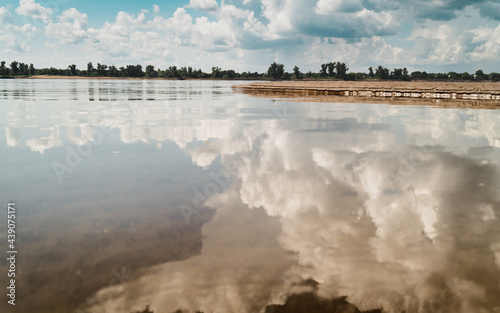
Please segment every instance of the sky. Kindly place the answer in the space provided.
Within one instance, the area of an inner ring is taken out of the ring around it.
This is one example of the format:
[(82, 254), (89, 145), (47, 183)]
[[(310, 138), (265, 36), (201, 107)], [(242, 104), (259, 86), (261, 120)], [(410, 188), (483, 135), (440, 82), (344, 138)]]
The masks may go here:
[(105, 0), (1, 0), (0, 5), (0, 60), (33, 63), (36, 68), (49, 67), (65, 68), (72, 63), (82, 70), (89, 62), (120, 66), (129, 64), (154, 65), (157, 69), (172, 66), (188, 66), (210, 72), (213, 66), (240, 71), (266, 71), (271, 62), (283, 63), (290, 73), (296, 64), (303, 72), (318, 72), (322, 63), (338, 61), (346, 63), (350, 71), (368, 72), (368, 67), (382, 65), (389, 68), (406, 67), (411, 71), (445, 72), (452, 71), (472, 73), (481, 68), (485, 73), (500, 72), (500, 0), (252, 0), (178, 0), (174, 1), (156, 0)]

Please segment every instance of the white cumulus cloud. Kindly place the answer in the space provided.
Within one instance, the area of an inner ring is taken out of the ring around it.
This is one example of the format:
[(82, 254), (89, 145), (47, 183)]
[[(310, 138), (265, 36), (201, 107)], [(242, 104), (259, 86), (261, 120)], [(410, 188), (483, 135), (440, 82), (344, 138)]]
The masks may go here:
[(349, 0), (318, 0), (316, 7), (316, 13), (324, 15), (329, 14), (336, 12), (355, 12), (363, 9), (362, 1), (358, 0), (353, 1)]
[(33, 19), (37, 19), (45, 21), (49, 20), (53, 12), (53, 10), (49, 8), (44, 7), (38, 3), (35, 2), (35, 0), (19, 0), (19, 6), (15, 10), (17, 14), (25, 16)]
[(214, 11), (218, 9), (219, 7), (216, 1), (214, 0), (190, 0), (189, 7), (204, 11)]
[(11, 15), (8, 9), (4, 7), (0, 7), (0, 25), (3, 25), (10, 19)]
[[(303, 72), (311, 71), (317, 72), (321, 63), (335, 61), (345, 62), (353, 71), (366, 71), (368, 66), (406, 67), (410, 70), (442, 71), (433, 66), (447, 67), (457, 64), (475, 71), (475, 65), (487, 62), (498, 65), (499, 45), (498, 25), (494, 19), (500, 19), (498, 4), (488, 0), (467, 5), (462, 1), (432, 1), (427, 8), (418, 6), (419, 2), (387, 0), (350, 1), (346, 0), (283, 0), (239, 1), (191, 0), (188, 5), (176, 9), (174, 13), (166, 13), (155, 3), (151, 12), (144, 9), (135, 13), (118, 11), (115, 20), (110, 19), (101, 26), (93, 28), (88, 25), (92, 20), (91, 12), (80, 12), (73, 8), (65, 11), (55, 19), (53, 10), (34, 0), (21, 0), (15, 11), (0, 6), (0, 34), (3, 42), (16, 40), (17, 50), (22, 51), (20, 44), (31, 45), (33, 33), (25, 34), (14, 29), (16, 14), (44, 22), (31, 22), (46, 39), (53, 38), (63, 45), (60, 53), (65, 53), (64, 44), (81, 44), (82, 58), (105, 58), (112, 62), (130, 62), (151, 63), (157, 61), (156, 66), (174, 65), (200, 67), (207, 71), (213, 66), (231, 67), (239, 71), (265, 71), (272, 61), (283, 63), (288, 67), (299, 66)], [(45, 66), (62, 66), (52, 59), (50, 64), (44, 57)], [(192, 9), (200, 10), (191, 16)], [(500, 71), (492, 66), (491, 71)]]
[(58, 39), (62, 43), (76, 43), (80, 42), (87, 37), (88, 25), (88, 18), (86, 14), (78, 12), (74, 7), (63, 12), (59, 17), (60, 22), (58, 23), (49, 22), (46, 28), (45, 32), (46, 36)]

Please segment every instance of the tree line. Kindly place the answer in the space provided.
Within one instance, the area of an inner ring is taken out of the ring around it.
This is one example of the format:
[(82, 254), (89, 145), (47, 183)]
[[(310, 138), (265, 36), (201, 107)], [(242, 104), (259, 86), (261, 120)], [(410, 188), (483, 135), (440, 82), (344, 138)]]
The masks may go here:
[[(143, 69), (141, 64), (134, 65), (130, 64), (125, 66), (119, 67), (98, 63), (94, 66), (92, 62), (87, 63), (86, 69), (78, 69), (75, 64), (68, 65), (66, 69), (49, 68), (35, 69), (32, 63), (29, 67), (15, 61), (11, 63), (10, 68), (5, 65), (6, 62), (2, 60), (0, 68), (0, 77), (28, 76), (37, 75), (70, 76), (95, 77), (151, 78), (196, 79), (265, 79), (267, 75), (256, 72), (245, 72), (239, 73), (233, 70), (223, 70), (219, 67), (212, 67), (212, 71), (209, 73), (204, 72), (200, 69), (194, 69), (191, 67), (183, 67), (171, 66), (165, 69), (156, 68), (152, 65), (148, 65)], [(23, 70), (26, 66), (27, 70)]]
[(486, 74), (483, 70), (479, 69), (473, 75), (466, 72), (460, 73), (456, 72), (438, 73), (428, 73), (425, 71), (415, 71), (410, 73), (406, 68), (395, 68), (391, 70), (380, 65), (376, 68), (372, 67), (368, 67), (368, 72), (348, 72), (349, 68), (342, 62), (322, 63), (319, 72), (314, 73), (310, 71), (306, 73), (301, 73), (299, 67), (295, 66), (292, 73), (288, 73), (284, 71), (284, 64), (273, 63), (269, 68), (267, 78), (275, 80), (302, 79), (326, 79), (349, 80), (385, 80), (406, 81), (415, 80), (438, 81), (500, 81), (500, 73), (493, 72)]
[(0, 76), (4, 77), (12, 75), (13, 76), (28, 76), (35, 75), (36, 70), (35, 69), (33, 65), (34, 64), (30, 64), (20, 63), (16, 61), (11, 62), (10, 67), (7, 67), (5, 61), (1, 61), (0, 64)]
[(466, 72), (429, 73), (420, 71), (409, 72), (406, 68), (395, 68), (391, 70), (381, 65), (374, 67), (369, 67), (367, 72), (351, 72), (345, 63), (335, 61), (321, 64), (318, 72), (311, 72), (301, 73), (299, 66), (294, 66), (292, 72), (286, 72), (284, 65), (274, 62), (270, 65), (266, 73), (250, 72), (237, 72), (233, 70), (224, 70), (217, 66), (212, 67), (211, 72), (204, 72), (200, 69), (194, 69), (190, 66), (184, 67), (171, 66), (164, 69), (156, 68), (152, 65), (148, 65), (143, 69), (142, 65), (128, 65), (119, 67), (98, 63), (94, 66), (93, 62), (88, 62), (86, 68), (79, 70), (75, 64), (70, 64), (67, 68), (59, 69), (53, 67), (49, 68), (36, 69), (33, 64), (29, 64), (13, 61), (7, 67), (5, 61), (0, 61), (0, 77), (11, 77), (18, 76), (25, 77), (35, 75), (99, 77), (169, 78), (174, 79), (248, 79), (257, 80), (268, 79), (272, 80), (311, 79), (356, 80), (389, 80), (406, 81), (413, 80), (456, 81), (500, 81), (500, 74), (495, 72), (487, 74), (479, 68), (473, 75)]

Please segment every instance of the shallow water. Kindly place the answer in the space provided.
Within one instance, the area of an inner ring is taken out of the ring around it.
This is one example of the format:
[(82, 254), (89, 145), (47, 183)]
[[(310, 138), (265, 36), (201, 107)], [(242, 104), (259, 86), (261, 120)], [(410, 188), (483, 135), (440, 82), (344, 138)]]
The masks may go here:
[[(500, 111), (361, 103), (329, 103), (253, 97), (231, 91), (232, 81), (162, 81), (0, 80), (0, 200), (16, 202), (17, 218), (16, 308), (0, 303), (1, 312), (132, 312), (150, 306), (155, 313), (178, 310), (213, 312), (259, 312), (272, 303), (284, 303), (290, 294), (311, 291), (323, 298), (347, 296), (349, 301), (363, 310), (378, 309), (393, 312), (500, 312), (500, 172)], [(5, 257), (0, 264), (0, 283), (7, 286), (7, 263)], [(7, 251), (7, 230), (5, 221), (0, 227), (2, 250)], [(316, 287), (303, 283), (309, 279), (318, 282)]]

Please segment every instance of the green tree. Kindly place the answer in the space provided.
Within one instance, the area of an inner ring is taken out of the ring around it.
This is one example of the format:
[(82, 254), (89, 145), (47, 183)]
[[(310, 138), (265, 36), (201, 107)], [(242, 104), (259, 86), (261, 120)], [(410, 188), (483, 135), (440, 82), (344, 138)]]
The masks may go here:
[(193, 69), (190, 67), (188, 67), (188, 72), (189, 72), (191, 68), (191, 72), (192, 71), (190, 75), (192, 75), (189, 77), (196, 78), (200, 78), (200, 76), (202, 73), (202, 71), (201, 70), (197, 70)]
[(76, 66), (77, 65), (73, 64), (68, 67), (70, 75), (72, 76), (76, 76)]
[(483, 80), (487, 78), (488, 77), (484, 74), (483, 70), (480, 69), (475, 72), (475, 79), (479, 80)]
[(173, 78), (182, 78), (181, 75), (176, 66), (170, 66), (167, 70), (163, 71), (165, 72), (164, 76), (166, 77)]
[(473, 79), (473, 75), (472, 75), (467, 72), (465, 72), (461, 74), (461, 79), (466, 80), (471, 80)]
[(415, 71), (413, 72), (412, 72), (410, 76), (411, 76), (412, 79), (417, 79), (421, 78), (422, 72), (420, 71)]
[(293, 70), (294, 74), (294, 77), (297, 79), (301, 79), (302, 77), (302, 73), (301, 75), (300, 68), (298, 66), (294, 66)]
[(145, 76), (148, 78), (156, 77), (157, 76), (157, 72), (155, 70), (153, 65), (147, 65), (146, 67)]
[(113, 65), (109, 67), (108, 75), (112, 77), (119, 77), (120, 75), (120, 74), (117, 68)]
[(19, 74), (19, 70), (18, 65), (19, 63), (17, 61), (13, 61), (13, 63), (12, 61), (10, 65), (13, 75), (15, 76)]
[(348, 78), (347, 77), (347, 74), (348, 68), (345, 63), (337, 62), (336, 61), (335, 68), (336, 66), (337, 78), (344, 79)]
[(451, 71), (453, 72), (448, 72), (448, 78), (454, 80), (460, 79), (460, 74), (456, 72), (455, 72)]
[(268, 76), (274, 80), (278, 80), (283, 78), (284, 74), (284, 65), (282, 64), (278, 64), (275, 62), (273, 62), (270, 66), (268, 70)]
[(352, 81), (356, 80), (356, 73), (352, 72), (351, 72), (347, 74), (345, 78), (345, 80), (349, 80)]
[(19, 74), (22, 75), (26, 76), (29, 75), (29, 68), (27, 64), (21, 62), (20, 64), (19, 62)]
[(322, 64), (321, 63), (320, 76), (322, 77), (326, 77), (327, 75), (327, 71), (328, 67), (326, 63)]
[(0, 76), (7, 76), (8, 74), (8, 70), (5, 65), (6, 63), (5, 61), (1, 61), (0, 66)]
[(335, 72), (336, 64), (338, 63), (334, 62), (332, 62), (327, 64), (326, 64), (328, 71), (328, 76), (331, 77), (335, 77), (336, 73)]
[(87, 67), (87, 76), (91, 76), (92, 70), (93, 70), (93, 66), (92, 62), (88, 62)]
[(369, 72), (368, 76), (371, 78), (373, 78), (375, 75), (373, 71), (373, 67), (369, 67)]
[(214, 67), (212, 67), (212, 78), (218, 78), (222, 77), (221, 68), (216, 66)]
[(30, 62), (29, 69), (29, 75), (34, 75), (35, 73), (35, 69), (33, 64), (31, 63)]
[(139, 65), (127, 65), (126, 70), (125, 68), (126, 77), (142, 77), (144, 76), (144, 72), (142, 70), (142, 66), (138, 64)]
[(44, 74), (53, 75), (53, 76), (60, 75), (62, 74), (62, 70), (57, 69), (53, 67), (52, 67), (48, 69), (47, 68)]
[[(369, 75), (363, 72), (356, 72), (355, 75), (356, 80), (361, 80), (365, 79), (369, 77)], [(349, 74), (348, 75), (349, 77)]]
[(493, 81), (500, 81), (500, 73), (493, 72), (489, 74), (489, 79)]
[(389, 79), (390, 73), (389, 69), (382, 67), (384, 66), (379, 65), (377, 69), (376, 68), (375, 76), (380, 79), (387, 80), (385, 79)]
[(97, 63), (97, 75), (100, 76), (107, 76), (107, 72), (108, 66), (104, 64)]
[(228, 79), (234, 79), (236, 76), (236, 72), (233, 70), (226, 70), (225, 72), (224, 70), (223, 78)]
[(403, 69), (399, 68), (396, 68), (391, 72), (390, 77), (393, 79), (399, 80), (402, 79), (403, 75)]

